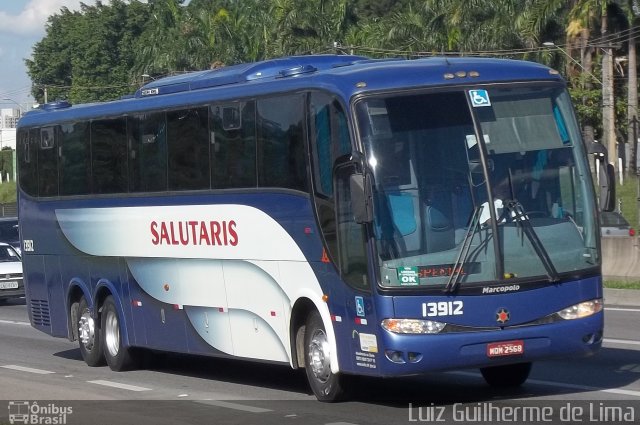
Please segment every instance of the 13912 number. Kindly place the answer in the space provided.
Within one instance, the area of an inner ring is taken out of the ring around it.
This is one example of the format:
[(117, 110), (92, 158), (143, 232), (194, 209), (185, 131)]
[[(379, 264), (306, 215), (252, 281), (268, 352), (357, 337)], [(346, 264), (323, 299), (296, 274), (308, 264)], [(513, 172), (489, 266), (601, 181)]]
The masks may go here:
[(439, 302), (431, 302), (422, 304), (422, 313), (423, 317), (435, 317), (440, 316), (459, 315), (463, 315), (463, 301), (443, 301)]

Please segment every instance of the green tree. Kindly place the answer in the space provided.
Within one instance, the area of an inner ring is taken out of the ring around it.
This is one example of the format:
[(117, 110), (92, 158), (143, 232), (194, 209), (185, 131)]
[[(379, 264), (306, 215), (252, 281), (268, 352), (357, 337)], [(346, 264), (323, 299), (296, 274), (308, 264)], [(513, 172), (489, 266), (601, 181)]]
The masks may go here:
[(68, 89), (72, 83), (72, 67), (71, 58), (75, 56), (75, 43), (79, 41), (79, 36), (73, 29), (81, 18), (80, 13), (70, 11), (66, 8), (62, 8), (59, 14), (49, 17), (46, 28), (46, 36), (39, 42), (35, 44), (32, 55), (33, 59), (25, 60), (28, 74), (33, 82), (32, 95), (39, 102), (43, 102), (46, 96), (52, 99), (67, 97)]
[(189, 45), (192, 41), (182, 36), (180, 24), (182, 20), (183, 11), (181, 7), (182, 0), (149, 0), (148, 5), (149, 20), (137, 41), (138, 56), (133, 67), (133, 74), (140, 75), (162, 76), (176, 70), (181, 70), (187, 68), (187, 62), (185, 58), (188, 54), (184, 49), (184, 45)]
[(274, 20), (274, 36), (279, 41), (274, 52), (277, 55), (283, 55), (327, 52), (335, 42), (340, 43), (346, 38), (349, 26), (355, 23), (355, 16), (352, 9), (350, 0), (272, 0), (270, 12)]
[(71, 12), (65, 8), (49, 18), (45, 37), (34, 46), (32, 59), (26, 61), (27, 71), (34, 83), (32, 94), (38, 102), (44, 102), (46, 87), (48, 100), (63, 98), (75, 103), (113, 99), (131, 91), (133, 86), (130, 72), (135, 60), (136, 51), (132, 48), (133, 40), (137, 39), (147, 23), (147, 6), (137, 0), (127, 3), (122, 0), (112, 0), (109, 5), (99, 2), (94, 6), (81, 5), (81, 11)]

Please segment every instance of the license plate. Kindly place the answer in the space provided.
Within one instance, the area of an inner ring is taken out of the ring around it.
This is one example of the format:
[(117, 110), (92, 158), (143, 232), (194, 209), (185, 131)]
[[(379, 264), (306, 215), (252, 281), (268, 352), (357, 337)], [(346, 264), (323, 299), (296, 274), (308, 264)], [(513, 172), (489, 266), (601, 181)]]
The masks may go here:
[(9, 281), (7, 282), (0, 282), (0, 289), (17, 289), (18, 287), (18, 282), (13, 281)]
[(496, 357), (509, 356), (520, 355), (524, 354), (524, 340), (515, 340), (513, 341), (508, 341), (492, 343), (487, 344), (487, 357)]

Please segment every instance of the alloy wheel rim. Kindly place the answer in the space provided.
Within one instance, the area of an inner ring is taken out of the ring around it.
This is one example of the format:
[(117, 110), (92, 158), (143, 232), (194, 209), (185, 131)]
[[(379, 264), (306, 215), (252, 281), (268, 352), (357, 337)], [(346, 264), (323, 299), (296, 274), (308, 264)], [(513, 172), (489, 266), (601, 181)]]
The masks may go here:
[(309, 343), (308, 359), (312, 372), (316, 379), (322, 383), (326, 383), (331, 375), (330, 358), (330, 350), (326, 334), (323, 330), (316, 329)]
[(120, 342), (119, 328), (117, 315), (112, 311), (108, 311), (105, 322), (105, 330), (104, 328), (105, 336), (105, 344), (106, 348), (111, 356), (113, 357), (117, 356), (119, 350)]

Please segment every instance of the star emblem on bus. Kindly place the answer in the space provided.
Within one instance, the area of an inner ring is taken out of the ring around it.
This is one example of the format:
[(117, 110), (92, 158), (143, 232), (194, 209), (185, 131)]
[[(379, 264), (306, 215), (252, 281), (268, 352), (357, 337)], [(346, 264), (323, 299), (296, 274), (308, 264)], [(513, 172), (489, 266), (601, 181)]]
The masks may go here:
[(503, 324), (510, 320), (510, 315), (509, 311), (504, 308), (501, 308), (496, 314), (496, 318), (497, 322)]

